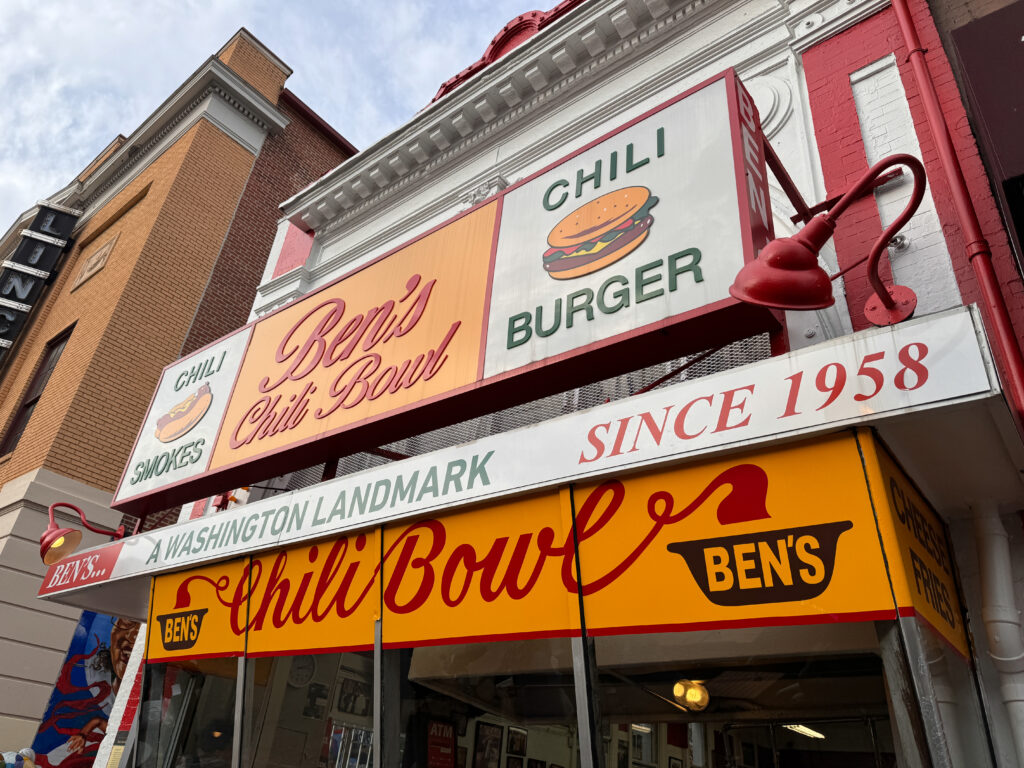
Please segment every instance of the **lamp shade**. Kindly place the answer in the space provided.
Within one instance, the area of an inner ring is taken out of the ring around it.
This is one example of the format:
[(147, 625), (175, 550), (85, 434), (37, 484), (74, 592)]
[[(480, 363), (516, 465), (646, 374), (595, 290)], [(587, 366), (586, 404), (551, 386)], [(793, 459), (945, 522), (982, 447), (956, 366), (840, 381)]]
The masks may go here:
[(755, 260), (748, 263), (739, 271), (729, 292), (732, 296), (744, 302), (778, 309), (797, 310), (823, 309), (834, 304), (830, 277), (818, 264), (818, 252), (832, 234), (834, 227), (830, 221), (820, 216), (811, 220), (802, 230), (792, 237), (779, 238), (767, 244)]
[(52, 565), (74, 552), (78, 547), (82, 539), (82, 531), (68, 528), (58, 528), (52, 523), (40, 538), (40, 555), (45, 565)]
[(710, 701), (709, 693), (704, 685), (703, 681), (682, 679), (676, 682), (673, 687), (673, 696), (678, 704), (691, 711), (702, 711), (707, 708)]

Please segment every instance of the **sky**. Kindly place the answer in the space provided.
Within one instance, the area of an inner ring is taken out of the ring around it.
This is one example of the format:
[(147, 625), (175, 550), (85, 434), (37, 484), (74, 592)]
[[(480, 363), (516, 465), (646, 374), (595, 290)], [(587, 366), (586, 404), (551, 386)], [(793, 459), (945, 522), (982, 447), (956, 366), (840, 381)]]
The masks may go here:
[(557, 0), (542, 0), (539, 7), (530, 0), (333, 0), (150, 0), (126, 2), (119, 0), (0, 0), (0, 86), (7, 95), (0, 117), (0, 233), (7, 229), (19, 214), (67, 184), (118, 134), (129, 135), (195, 70), (243, 25), (294, 70), (286, 85), (360, 150), (407, 121), (430, 101), (441, 83), (481, 57), (491, 39), (515, 16), (533, 9), (547, 10)]

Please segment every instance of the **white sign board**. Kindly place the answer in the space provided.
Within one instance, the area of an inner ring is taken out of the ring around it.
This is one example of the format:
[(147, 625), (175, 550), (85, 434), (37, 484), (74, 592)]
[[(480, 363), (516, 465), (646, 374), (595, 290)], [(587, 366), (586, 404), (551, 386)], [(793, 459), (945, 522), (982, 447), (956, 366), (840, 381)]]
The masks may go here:
[(737, 174), (730, 118), (740, 111), (729, 109), (727, 80), (721, 79), (645, 118), (509, 192), (504, 196), (488, 325), (485, 376), (490, 377), (593, 344), (729, 298), (728, 288), (744, 262), (744, 225)]
[[(140, 515), (315, 463), (320, 457), (360, 450), (378, 438), (378, 424), (390, 435), (411, 434), (444, 424), (451, 410), (476, 413), (501, 408), (779, 327), (773, 312), (734, 300), (727, 291), (739, 269), (772, 237), (763, 138), (752, 99), (731, 69), (614, 128), (589, 143), (565, 149), (570, 153), (494, 196), (166, 369), (113, 503), (115, 508)], [(198, 367), (203, 376), (179, 390), (178, 383)], [(165, 430), (171, 419), (183, 426)]]
[[(40, 594), (64, 591), (101, 580), (172, 570), (210, 560), (330, 536), (415, 515), (434, 513), (527, 491), (706, 454), (716, 450), (876, 420), (897, 414), (993, 394), (998, 391), (978, 317), (972, 310), (963, 308), (884, 329), (875, 329), (707, 377), (679, 384), (464, 445), (404, 460), (206, 517), (139, 535), (76, 555), (50, 568)], [(97, 559), (99, 551), (114, 548), (119, 551)], [(104, 572), (96, 577), (100, 561)]]
[(114, 500), (182, 482), (205, 472), (251, 332), (251, 327), (246, 327), (164, 369), (141, 432), (137, 439)]

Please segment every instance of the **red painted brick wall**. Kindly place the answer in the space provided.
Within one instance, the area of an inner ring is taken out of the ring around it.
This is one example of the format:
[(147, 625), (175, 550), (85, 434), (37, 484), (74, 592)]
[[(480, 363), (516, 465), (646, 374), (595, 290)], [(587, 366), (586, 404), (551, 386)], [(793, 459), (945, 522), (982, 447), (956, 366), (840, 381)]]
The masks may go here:
[(205, 292), (196, 312), (195, 319), (181, 352), (185, 355), (212, 342), (246, 323), (273, 242), (280, 213), (279, 204), (345, 160), (351, 153), (293, 109), (283, 97), (277, 105), (291, 122), (282, 133), (267, 138), (258, 156)]
[(282, 247), (273, 270), (272, 277), (275, 278), (304, 264), (308, 258), (311, 250), (314, 237), (313, 233), (306, 233), (293, 225), (289, 224)]
[[(922, 106), (919, 93), (893, 11), (889, 8), (807, 51), (803, 57), (812, 115), (828, 196), (843, 192), (868, 168), (849, 79), (849, 74), (893, 52), (908, 100), (929, 181), (963, 301), (968, 304), (980, 301), (978, 284), (964, 252), (964, 240)], [(925, 0), (910, 0), (910, 5), (935, 83), (983, 230), (991, 245), (996, 272), (1020, 341), (1024, 327), (1024, 287), (1013, 260), (1008, 240), (947, 58)], [(865, 256), (882, 229), (873, 198), (869, 198), (856, 204), (840, 221), (835, 241), (841, 267)], [(855, 328), (867, 327), (861, 310), (870, 293), (863, 271), (857, 270), (845, 281)]]

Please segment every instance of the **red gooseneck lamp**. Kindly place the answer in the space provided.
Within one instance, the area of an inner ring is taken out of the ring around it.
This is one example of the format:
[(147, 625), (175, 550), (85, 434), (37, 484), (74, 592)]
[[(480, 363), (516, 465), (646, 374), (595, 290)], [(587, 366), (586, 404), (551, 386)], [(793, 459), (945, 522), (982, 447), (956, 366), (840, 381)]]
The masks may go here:
[[(834, 303), (831, 281), (867, 261), (869, 277), (874, 293), (864, 307), (865, 317), (876, 326), (893, 325), (909, 318), (917, 307), (917, 297), (909, 287), (897, 285), (888, 288), (879, 277), (878, 267), (881, 254), (894, 236), (912, 218), (923, 198), (926, 180), (923, 164), (911, 155), (897, 154), (884, 159), (874, 165), (827, 212), (814, 217), (794, 236), (775, 239), (766, 245), (755, 260), (748, 263), (740, 270), (730, 290), (732, 296), (744, 302), (785, 310), (810, 310), (826, 308)], [(867, 257), (830, 276), (818, 265), (818, 253), (834, 232), (837, 219), (853, 202), (864, 194), (888, 168), (902, 164), (910, 169), (915, 180), (910, 200), (901, 214), (884, 230)]]
[(82, 539), (82, 532), (71, 528), (58, 528), (55, 521), (54, 514), (56, 508), (64, 507), (74, 511), (79, 517), (83, 526), (94, 533), (111, 535), (115, 541), (125, 536), (125, 525), (120, 525), (115, 531), (94, 527), (87, 522), (83, 511), (72, 503), (58, 502), (48, 506), (49, 524), (47, 529), (40, 538), (40, 555), (45, 565), (53, 565), (76, 550)]

